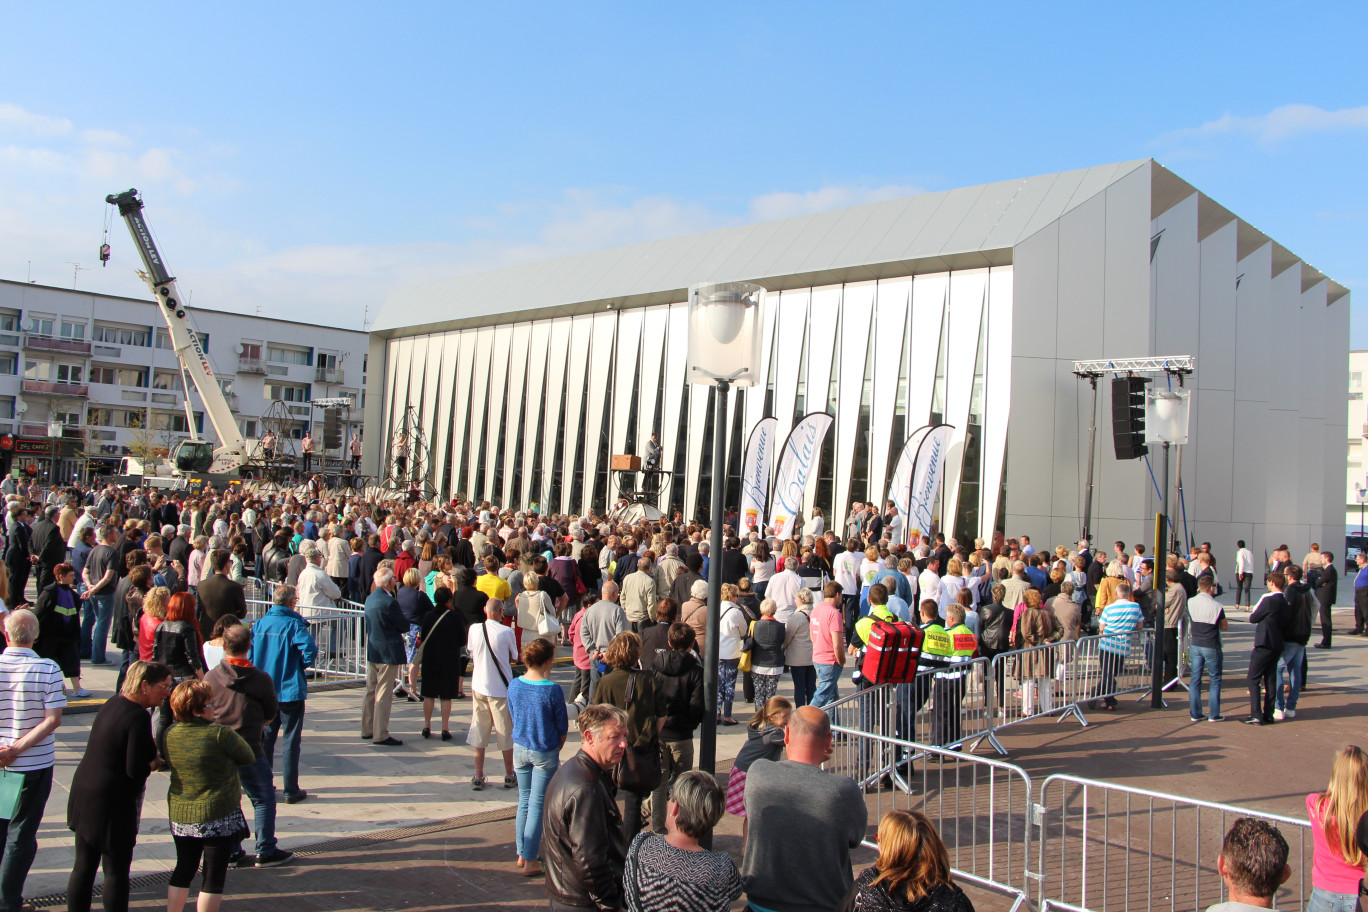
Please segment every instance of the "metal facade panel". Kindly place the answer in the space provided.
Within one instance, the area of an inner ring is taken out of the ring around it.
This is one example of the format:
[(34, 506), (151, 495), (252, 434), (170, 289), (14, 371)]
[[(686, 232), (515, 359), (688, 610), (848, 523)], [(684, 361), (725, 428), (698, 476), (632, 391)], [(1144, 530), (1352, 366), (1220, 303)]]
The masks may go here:
[[(975, 187), (954, 190), (946, 193), (941, 204), (931, 215), (915, 236), (911, 238), (897, 259), (909, 259), (939, 255), (946, 252), (945, 242), (956, 230), (983, 194), (984, 187)], [(976, 243), (972, 249), (979, 248)]]
[[(1155, 337), (1152, 352), (1156, 354), (1190, 354), (1193, 347), (1194, 330), (1199, 323), (1199, 288), (1200, 254), (1197, 238), (1197, 196), (1193, 195), (1171, 208), (1154, 221), (1151, 233), (1160, 237), (1151, 262), (1151, 275), (1155, 283), (1153, 295)], [(1104, 348), (1104, 357), (1137, 356), (1152, 353), (1125, 346), (1124, 331), (1138, 325), (1134, 307), (1126, 308), (1123, 301), (1115, 304), (1109, 299), (1106, 303), (1104, 322), (1108, 343)], [(1108, 296), (1121, 290), (1107, 273)], [(1112, 237), (1107, 236), (1108, 261), (1114, 244)]]
[(1204, 390), (1235, 390), (1236, 333), (1233, 329), (1237, 320), (1235, 288), (1237, 223), (1232, 221), (1200, 241), (1199, 291), (1200, 303), (1196, 352), (1199, 369), (1194, 378), (1197, 386)]
[(1058, 337), (1059, 225), (1051, 224), (1020, 243), (1013, 251), (1014, 301), (1027, 318), (1013, 323), (1011, 346), (1014, 351), (1045, 357), (1056, 356)]
[(499, 447), (501, 433), (506, 436), (504, 408), (507, 400), (507, 388), (509, 369), (509, 357), (514, 329), (513, 325), (496, 326), (492, 345), (487, 407), (488, 423), (485, 445), (485, 469), (483, 497), (495, 502), (500, 489), (495, 488), (496, 470), (502, 469), (503, 449)]
[[(372, 439), (377, 440), (383, 453), (387, 453), (390, 445), (390, 429), (394, 423), (392, 419), (398, 387), (398, 351), (403, 338), (389, 340), (386, 346), (386, 377), (381, 397), (382, 403), (382, 421)], [(382, 454), (380, 462), (382, 472), (385, 458)]]
[(495, 327), (483, 327), (476, 331), (476, 342), (471, 383), (471, 410), (470, 431), (467, 447), (468, 455), (461, 490), (469, 492), (469, 497), (478, 501), (486, 496), (483, 490), (476, 490), (475, 485), (485, 455), (482, 446), (487, 428), (488, 392), (495, 333)]
[(708, 418), (707, 406), (709, 385), (690, 383), (688, 387), (688, 424), (689, 434), (687, 441), (684, 507), (686, 517), (698, 517), (699, 478), (703, 460), (707, 459), (711, 463), (713, 456), (711, 450), (705, 453), (705, 425)]
[(686, 303), (677, 303), (669, 306), (665, 354), (666, 364), (662, 402), (660, 437), (662, 448), (662, 468), (676, 474), (682, 472), (685, 467), (677, 463), (676, 456), (679, 439), (678, 430), (685, 386), (687, 357), (688, 313)]
[(532, 323), (529, 337), (525, 387), (525, 412), (523, 420), (524, 427), (519, 437), (522, 448), (522, 472), (520, 489), (515, 493), (516, 502), (523, 507), (532, 501), (531, 483), (536, 465), (541, 456), (536, 450), (539, 428), (545, 433), (550, 426), (545, 405), (548, 352), (552, 323), (544, 320)]
[(764, 417), (764, 407), (770, 379), (769, 373), (776, 330), (778, 322), (780, 292), (768, 290), (764, 296), (762, 316), (762, 338), (758, 382), (750, 387), (741, 388), (745, 404), (745, 425), (744, 432), (747, 437), (758, 421)]
[[(556, 442), (565, 427), (567, 439), (569, 425), (578, 425), (580, 393), (578, 388), (569, 398), (564, 426), (561, 422), (561, 409), (567, 398), (567, 363), (571, 345), (565, 342), (573, 338), (573, 318), (560, 318), (551, 322), (549, 353), (545, 377), (546, 395), (543, 417), (544, 422), (541, 489), (530, 493), (529, 499), (534, 495), (545, 511), (557, 511), (561, 506), (550, 501), (553, 472), (561, 471), (563, 486), (570, 470), (556, 464)], [(573, 451), (567, 448), (562, 452), (562, 456)], [(570, 460), (573, 465), (573, 455)]]
[(1192, 286), (1181, 295), (1192, 309), (1177, 321), (1183, 327), (1181, 338), (1173, 341), (1177, 348), (1166, 348), (1160, 343), (1149, 349), (1136, 349), (1127, 337), (1152, 324), (1150, 308), (1151, 299), (1146, 284), (1150, 275), (1148, 258), (1152, 224), (1149, 218), (1151, 194), (1150, 170), (1140, 167), (1108, 186), (1102, 198), (1105, 204), (1105, 258), (1103, 263), (1105, 290), (1103, 317), (1106, 338), (1103, 350), (1105, 356), (1120, 356), (1176, 353), (1190, 354), (1197, 303), (1196, 286), (1197, 279), (1195, 238), (1184, 224), (1184, 245), (1191, 243), (1183, 270)]
[(1019, 181), (1009, 206), (1004, 209), (997, 223), (990, 228), (983, 241), (983, 249), (1010, 249), (1023, 239), (1022, 230), (1040, 206), (1057, 178), (1054, 174), (1041, 177), (1030, 178)]
[[(575, 479), (575, 468), (582, 443), (580, 435), (582, 429), (588, 436), (589, 428), (581, 426), (580, 415), (582, 405), (586, 413), (585, 423), (588, 424), (588, 411), (592, 406), (592, 398), (585, 400), (586, 371), (593, 356), (591, 348), (597, 314), (586, 315), (572, 317), (569, 352), (575, 356), (568, 358), (566, 374), (566, 407), (564, 442), (564, 462), (561, 467), (562, 481), (558, 511), (569, 512), (572, 508), (570, 496)], [(600, 425), (594, 423), (591, 434), (597, 439)]]
[(964, 215), (959, 224), (945, 238), (940, 252), (956, 253), (968, 250), (984, 249), (986, 240), (994, 227), (1009, 208), (1021, 187), (1022, 181), (1013, 180), (986, 184), (983, 191)]
[(437, 474), (441, 466), (434, 461), (439, 444), (434, 437), (434, 415), (439, 398), (440, 377), (443, 372), (442, 354), (445, 334), (436, 333), (429, 336), (425, 361), (425, 374), (423, 394), (421, 399), (420, 414), (421, 427), (428, 444), (428, 456), (425, 468), (426, 476), (435, 487), (440, 481)]
[(954, 426), (945, 462), (941, 525), (952, 537), (966, 531), (955, 528), (969, 412), (979, 343), (981, 339), (981, 322), (985, 307), (989, 269), (955, 271), (951, 275), (949, 316), (950, 322), (948, 338), (949, 350), (946, 362), (946, 422)]
[(459, 366), (458, 361), (459, 333), (448, 332), (442, 334), (441, 370), (435, 403), (434, 430), (435, 439), (430, 442), (432, 446), (431, 464), (433, 468), (433, 483), (443, 501), (451, 496), (449, 469), (444, 472), (450, 453), (450, 441), (455, 379)]
[[(662, 429), (656, 422), (656, 404), (661, 388), (662, 372), (669, 321), (669, 307), (665, 305), (647, 308), (644, 313), (641, 339), (640, 376), (640, 388), (638, 400), (637, 433), (639, 441), (645, 441), (652, 432), (658, 434), (663, 445)], [(667, 467), (662, 449), (662, 469)]]
[(875, 349), (870, 433), (871, 437), (870, 496), (883, 508), (882, 501), (887, 491), (887, 468), (890, 449), (896, 444), (891, 439), (892, 426), (899, 389), (900, 371), (907, 318), (910, 314), (911, 278), (879, 281), (877, 285), (875, 311)]
[(981, 483), (980, 488), (980, 536), (991, 542), (999, 506), (1011, 402), (1012, 360), (1012, 341), (1014, 337), (1014, 316), (1015, 266), (992, 267), (989, 276), (984, 392), (984, 403)]
[(618, 316), (617, 349), (612, 386), (613, 408), (611, 419), (611, 453), (645, 452), (644, 441), (649, 438), (649, 430), (642, 431), (643, 425), (637, 425), (637, 440), (627, 441), (627, 433), (634, 389), (644, 393), (639, 359), (645, 310), (637, 308), (623, 311)]
[(876, 287), (874, 282), (847, 285), (843, 292), (840, 334), (840, 365), (837, 394), (835, 464), (835, 478), (839, 480), (835, 486), (834, 507), (831, 517), (833, 525), (838, 521), (844, 521), (849, 505), (849, 480), (852, 476), (859, 416), (863, 391), (863, 383)]
[(509, 351), (509, 374), (506, 390), (505, 421), (507, 427), (504, 452), (499, 456), (503, 464), (502, 484), (497, 493), (501, 506), (523, 508), (526, 502), (521, 498), (521, 491), (515, 491), (513, 487), (514, 468), (523, 438), (528, 436), (525, 425), (524, 404), (528, 399), (526, 376), (528, 365), (528, 351), (532, 328), (531, 322), (514, 324)]
[(396, 376), (395, 394), (390, 413), (390, 418), (384, 443), (385, 449), (382, 458), (382, 467), (388, 462), (387, 457), (393, 452), (393, 443), (402, 425), (406, 409), (409, 384), (410, 365), (414, 346), (420, 337), (399, 338), (394, 354), (394, 360), (396, 367)]
[(935, 273), (915, 276), (913, 280), (911, 349), (909, 364), (907, 429), (909, 433), (928, 423), (931, 414), (943, 318), (949, 295), (950, 273)]
[[(806, 411), (829, 411), (829, 398), (837, 337), (843, 287), (838, 285), (814, 287), (810, 307), (806, 377)], [(805, 516), (811, 516), (811, 509), (816, 505), (816, 484), (810, 484), (806, 487), (803, 507)]]
[[(1106, 285), (1104, 268), (1106, 251), (1105, 226), (1105, 200), (1099, 196), (1089, 200), (1068, 213), (1059, 221), (1059, 260), (1061, 267), (1058, 282), (1058, 306), (1056, 326), (1057, 357), (1070, 360), (1094, 358), (1106, 350), (1107, 339), (1098, 305), (1105, 300)], [(1128, 344), (1127, 350), (1112, 355), (1138, 356), (1150, 353), (1148, 336), (1135, 327), (1117, 343)]]
[(803, 341), (808, 322), (808, 311), (812, 289), (785, 290), (780, 297), (778, 308), (779, 312), (775, 388), (775, 416), (777, 420), (775, 439), (783, 442), (794, 425), (798, 380)]
[(610, 440), (603, 437), (602, 429), (609, 392), (609, 380), (614, 361), (615, 338), (618, 328), (618, 311), (606, 311), (594, 315), (589, 363), (589, 380), (584, 433), (584, 472), (582, 500), (580, 504), (571, 504), (571, 508), (586, 514), (593, 505), (594, 485), (599, 469), (607, 464)]
[(466, 468), (470, 462), (469, 416), (471, 400), (471, 382), (475, 357), (477, 330), (469, 330), (458, 333), (458, 352), (454, 390), (454, 421), (449, 488), (453, 495), (467, 492), (463, 484)]
[(896, 218), (885, 233), (862, 259), (867, 264), (896, 261), (901, 258), (913, 240), (918, 236), (944, 200), (949, 191), (919, 195), (908, 199)]
[[(1273, 347), (1266, 330), (1272, 319), (1272, 297), (1271, 276), (1272, 244), (1267, 242), (1236, 263), (1236, 319), (1234, 325), (1236, 340), (1236, 382), (1237, 400), (1268, 403), (1274, 373), (1267, 369), (1272, 360)], [(1257, 439), (1237, 440), (1238, 451), (1247, 452), (1244, 446), (1258, 447)], [(1237, 417), (1237, 434), (1252, 426), (1240, 424)]]
[(1083, 179), (1085, 169), (1056, 173), (1037, 209), (1024, 224), (1018, 237), (1019, 241), (1029, 237), (1037, 231), (1060, 218), (1070, 207), (1070, 202)]
[(831, 235), (841, 217), (841, 210), (824, 212), (804, 217), (786, 220), (785, 224), (794, 235), (793, 243), (775, 259), (771, 274), (789, 274), (810, 271), (816, 254)]
[(872, 265), (875, 261), (871, 260), (868, 253), (882, 243), (916, 197), (908, 197), (868, 206), (868, 216), (851, 235), (841, 248), (837, 250), (832, 262), (856, 265)]

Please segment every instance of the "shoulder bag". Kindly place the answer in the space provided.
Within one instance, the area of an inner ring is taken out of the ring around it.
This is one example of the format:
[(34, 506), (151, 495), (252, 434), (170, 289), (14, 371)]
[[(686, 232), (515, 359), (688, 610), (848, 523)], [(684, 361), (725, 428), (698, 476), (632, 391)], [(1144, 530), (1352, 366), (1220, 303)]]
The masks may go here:
[(411, 660), (411, 664), (420, 665), (424, 656), (426, 646), (432, 636), (441, 624), (451, 612), (451, 609), (446, 609), (429, 630), (427, 635), (423, 636), (417, 647)]
[(550, 607), (548, 597), (543, 603), (542, 615), (537, 624), (537, 632), (539, 636), (557, 636), (561, 631), (561, 626)]
[(487, 651), (506, 689), (509, 685), (509, 678), (504, 672), (498, 656), (494, 654), (488, 633), (487, 620), (480, 624), (482, 631)]
[[(659, 739), (654, 736), (651, 745), (643, 749), (630, 745), (624, 752), (614, 772), (614, 780), (617, 788), (644, 796), (659, 786), (661, 781), (661, 767), (659, 751)], [(624, 696), (625, 708), (631, 706), (635, 691), (635, 684), (638, 672), (631, 672)], [(653, 716), (648, 723), (653, 726), (656, 724)]]

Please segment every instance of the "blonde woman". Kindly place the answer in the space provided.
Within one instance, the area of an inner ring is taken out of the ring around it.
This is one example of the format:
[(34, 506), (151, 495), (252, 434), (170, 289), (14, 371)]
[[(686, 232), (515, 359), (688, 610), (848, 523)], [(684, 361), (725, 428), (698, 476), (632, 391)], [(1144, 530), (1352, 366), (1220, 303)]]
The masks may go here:
[(554, 615), (554, 608), (548, 595), (540, 590), (540, 579), (535, 573), (528, 572), (523, 575), (523, 591), (516, 597), (517, 613), (517, 630), (516, 637), (519, 649), (524, 638), (530, 641), (539, 636), (539, 626), (549, 614)]
[(1361, 818), (1368, 812), (1368, 755), (1358, 746), (1350, 745), (1342, 748), (1334, 758), (1330, 782), (1324, 792), (1309, 794), (1306, 799), (1308, 815), (1312, 824), (1314, 851), (1312, 867), (1312, 890), (1306, 906), (1307, 912), (1352, 912), (1357, 909), (1360, 878), (1368, 858), (1356, 843), (1355, 834)]
[(877, 837), (879, 855), (875, 864), (858, 875), (841, 909), (874, 909), (898, 912), (973, 912), (973, 904), (952, 879), (948, 851), (931, 821), (921, 811), (893, 810), (886, 813), (880, 822)]

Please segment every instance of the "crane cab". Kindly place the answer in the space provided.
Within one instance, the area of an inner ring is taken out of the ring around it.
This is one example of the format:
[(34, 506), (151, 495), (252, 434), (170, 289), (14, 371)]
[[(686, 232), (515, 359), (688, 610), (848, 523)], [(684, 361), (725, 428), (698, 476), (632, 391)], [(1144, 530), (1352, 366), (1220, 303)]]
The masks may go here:
[(181, 473), (203, 473), (209, 469), (213, 461), (213, 443), (206, 440), (186, 440), (178, 444), (172, 454), (172, 461), (177, 471)]

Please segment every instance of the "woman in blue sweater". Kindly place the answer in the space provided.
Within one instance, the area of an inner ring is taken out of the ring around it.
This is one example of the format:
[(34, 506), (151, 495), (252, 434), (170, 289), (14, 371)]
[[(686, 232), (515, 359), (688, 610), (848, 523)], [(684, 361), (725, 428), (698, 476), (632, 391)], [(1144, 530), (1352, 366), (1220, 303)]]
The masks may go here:
[(521, 655), (527, 670), (525, 674), (511, 682), (508, 689), (508, 706), (513, 722), (513, 762), (519, 790), (519, 798), (515, 829), (515, 842), (518, 853), (517, 861), (525, 876), (535, 876), (542, 871), (539, 861), (544, 795), (559, 765), (559, 756), (568, 731), (568, 717), (564, 693), (559, 685), (550, 680), (550, 672), (555, 656), (555, 647), (548, 639), (536, 638), (524, 644)]

